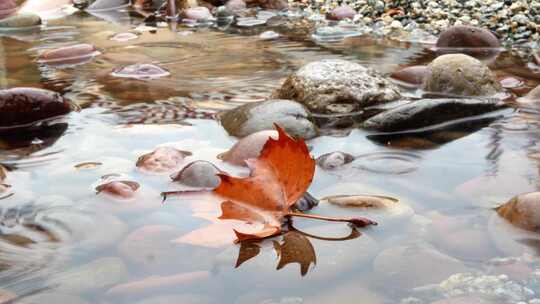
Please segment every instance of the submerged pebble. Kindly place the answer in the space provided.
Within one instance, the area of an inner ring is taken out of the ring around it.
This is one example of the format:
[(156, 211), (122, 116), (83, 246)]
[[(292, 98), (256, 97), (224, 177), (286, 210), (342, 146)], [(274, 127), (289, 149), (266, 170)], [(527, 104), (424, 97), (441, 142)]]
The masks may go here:
[(145, 154), (139, 157), (135, 165), (141, 170), (146, 172), (161, 173), (171, 172), (173, 170), (177, 169), (184, 162), (185, 158), (192, 155), (191, 152), (179, 150), (171, 147), (157, 147), (153, 152)]
[(522, 103), (540, 103), (540, 85), (539, 85), (532, 90), (523, 97), (519, 98), (518, 101)]
[(441, 33), (437, 41), (436, 46), (438, 48), (497, 48), (501, 46), (497, 37), (489, 30), (477, 27), (461, 25), (459, 26), (452, 26)]
[(343, 5), (334, 9), (327, 14), (327, 18), (331, 20), (337, 20), (350, 19), (352, 20), (356, 14), (356, 11), (349, 6), (347, 5)]
[(252, 27), (266, 24), (267, 22), (267, 20), (254, 18), (250, 17), (245, 17), (247, 18), (239, 18), (236, 23), (237, 26), (240, 27)]
[(84, 63), (96, 56), (101, 54), (94, 45), (88, 44), (76, 44), (46, 51), (39, 56), (39, 61), (48, 64), (64, 64), (71, 65)]
[(391, 74), (391, 78), (395, 79), (402, 82), (416, 86), (420, 86), (423, 82), (428, 70), (426, 66), (419, 65), (417, 66), (411, 66), (403, 68)]
[(350, 154), (343, 152), (337, 151), (322, 155), (315, 160), (318, 166), (325, 170), (334, 170), (339, 168), (354, 161), (354, 156)]
[(224, 153), (219, 156), (223, 161), (236, 165), (242, 166), (246, 166), (246, 160), (256, 158), (259, 156), (262, 149), (266, 143), (270, 138), (277, 139), (278, 135), (278, 132), (274, 130), (263, 130), (265, 131), (260, 131), (247, 136), (239, 140), (231, 149)]
[(216, 175), (221, 172), (215, 165), (209, 162), (205, 161), (196, 161), (187, 165), (178, 173), (171, 177), (173, 180), (192, 187), (209, 188), (213, 188), (217, 187), (221, 183), (220, 178)]
[(13, 0), (6, 0), (0, 3), (0, 19), (7, 17), (13, 13), (17, 10), (17, 3)]
[(182, 13), (182, 15), (184, 18), (198, 21), (202, 21), (212, 19), (213, 17), (211, 13), (208, 8), (204, 7), (192, 7), (194, 8), (189, 8), (185, 9)]
[(140, 186), (138, 183), (131, 181), (112, 181), (105, 183), (98, 186), (95, 189), (98, 194), (103, 193), (111, 196), (118, 199), (130, 199), (134, 197), (136, 193)]
[(117, 68), (112, 71), (111, 75), (115, 77), (126, 78), (130, 78), (143, 80), (159, 78), (169, 76), (170, 72), (158, 66), (151, 64), (134, 64), (128, 66)]

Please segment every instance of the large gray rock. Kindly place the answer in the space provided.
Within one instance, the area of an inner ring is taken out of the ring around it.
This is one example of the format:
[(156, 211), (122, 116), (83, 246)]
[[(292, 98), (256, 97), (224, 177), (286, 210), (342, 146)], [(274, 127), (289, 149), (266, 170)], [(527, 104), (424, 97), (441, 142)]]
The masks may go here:
[(391, 132), (421, 128), (442, 123), (453, 120), (486, 113), (504, 108), (504, 104), (491, 99), (442, 99), (424, 99), (412, 102), (381, 113), (370, 118), (363, 123), (364, 128), (387, 132)]
[(501, 91), (501, 86), (489, 68), (480, 61), (470, 56), (462, 54), (448, 54), (436, 58), (429, 66), (423, 82), (423, 88), (425, 91), (445, 94), (467, 96), (488, 96), (493, 95)]
[(276, 123), (288, 133), (293, 136), (309, 139), (315, 137), (318, 132), (316, 126), (311, 120), (311, 114), (300, 104), (290, 100), (266, 100), (268, 101), (257, 102), (246, 104), (230, 110), (220, 113), (218, 117), (221, 123), (230, 135), (240, 137), (244, 137), (257, 132), (265, 130), (273, 130)]
[(274, 93), (275, 98), (292, 99), (306, 105), (309, 110), (319, 113), (348, 113), (372, 105), (396, 100), (400, 98), (399, 90), (396, 85), (384, 78), (376, 72), (357, 63), (339, 59), (333, 59), (313, 62), (309, 63), (287, 78), (280, 89)]

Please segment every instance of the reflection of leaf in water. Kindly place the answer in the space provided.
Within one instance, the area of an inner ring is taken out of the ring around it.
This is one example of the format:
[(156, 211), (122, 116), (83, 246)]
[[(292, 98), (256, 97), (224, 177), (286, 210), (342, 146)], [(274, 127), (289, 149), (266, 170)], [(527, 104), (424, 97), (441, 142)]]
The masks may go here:
[(314, 248), (309, 239), (300, 233), (295, 231), (287, 232), (283, 237), (283, 243), (281, 244), (275, 240), (273, 243), (277, 254), (280, 259), (276, 270), (278, 270), (291, 263), (296, 263), (300, 264), (301, 274), (303, 276), (307, 274), (311, 263), (316, 264), (316, 256)]
[(540, 256), (540, 239), (526, 238), (528, 239), (520, 239), (518, 242), (532, 248), (535, 252), (537, 256)]
[(257, 243), (250, 241), (246, 242), (242, 242), (240, 248), (239, 253), (235, 267), (236, 268), (237, 268), (245, 262), (252, 258), (256, 256), (260, 253), (260, 247)]
[[(312, 238), (325, 241), (345, 241), (354, 239), (362, 235), (355, 227), (351, 227), (352, 229), (349, 235), (342, 237), (323, 237), (306, 233), (298, 230), (289, 224), (289, 231), (283, 236), (282, 243), (273, 240), (273, 246), (279, 258), (279, 262), (276, 269), (279, 270), (291, 263), (296, 263), (300, 264), (301, 275), (305, 277), (312, 262), (316, 266), (316, 256), (315, 249), (308, 238)], [(239, 255), (237, 259), (235, 268), (237, 268), (247, 261), (255, 257), (260, 253), (261, 247), (259, 244), (260, 240), (255, 241), (247, 241), (240, 243)]]

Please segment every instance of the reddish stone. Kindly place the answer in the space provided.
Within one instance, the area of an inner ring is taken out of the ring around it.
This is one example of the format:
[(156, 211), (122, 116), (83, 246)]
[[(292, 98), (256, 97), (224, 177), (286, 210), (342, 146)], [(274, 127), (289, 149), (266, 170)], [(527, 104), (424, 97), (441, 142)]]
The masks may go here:
[(453, 26), (441, 33), (435, 47), (440, 48), (496, 48), (500, 47), (500, 41), (491, 31), (484, 29), (471, 26)]
[(342, 5), (344, 6), (337, 7), (327, 14), (327, 18), (331, 20), (353, 19), (356, 14), (356, 11), (352, 8), (346, 5)]

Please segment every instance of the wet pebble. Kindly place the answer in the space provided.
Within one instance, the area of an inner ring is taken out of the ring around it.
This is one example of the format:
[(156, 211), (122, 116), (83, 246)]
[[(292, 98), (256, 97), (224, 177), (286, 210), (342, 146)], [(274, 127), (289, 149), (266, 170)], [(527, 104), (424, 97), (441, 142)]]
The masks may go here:
[(68, 65), (84, 63), (96, 56), (98, 56), (100, 53), (94, 45), (88, 44), (76, 44), (46, 51), (39, 56), (39, 61), (48, 64), (68, 64)]
[(501, 87), (494, 75), (487, 66), (480, 61), (470, 56), (463, 54), (450, 54), (437, 57), (429, 66), (423, 84), (423, 90), (430, 92), (466, 96), (491, 96), (501, 91)]
[(411, 66), (403, 68), (391, 74), (391, 78), (407, 84), (410, 84), (415, 86), (419, 86), (423, 83), (425, 76), (427, 72), (427, 66), (417, 65), (419, 66)]
[(274, 40), (279, 38), (280, 36), (280, 34), (273, 31), (265, 31), (259, 35), (259, 38), (262, 40)]
[(295, 100), (305, 105), (310, 110), (317, 113), (336, 113), (340, 114), (352, 112), (367, 106), (397, 100), (400, 96), (399, 89), (392, 83), (374, 71), (354, 62), (338, 59), (328, 59), (309, 63), (287, 78), (280, 88), (274, 93), (274, 97), (278, 98)]
[(377, 281), (384, 286), (392, 286), (397, 289), (405, 290), (426, 285), (440, 282), (455, 273), (463, 272), (467, 269), (461, 262), (434, 249), (425, 244), (417, 243), (418, 244), (402, 245), (386, 249), (377, 256), (374, 262), (374, 269)]
[(508, 76), (499, 80), (500, 83), (503, 88), (509, 89), (513, 89), (518, 88), (524, 85), (524, 83), (522, 80), (515, 77), (509, 76)]
[(436, 46), (438, 48), (499, 48), (501, 45), (497, 37), (489, 30), (472, 26), (458, 25), (460, 26), (452, 26), (441, 33), (437, 41)]
[(185, 166), (182, 170), (172, 177), (173, 181), (179, 182), (185, 185), (192, 187), (208, 188), (212, 189), (216, 187), (221, 183), (220, 178), (216, 175), (221, 172), (215, 165), (207, 161), (200, 160), (191, 163)]
[(265, 101), (249, 103), (227, 111), (220, 113), (218, 117), (222, 125), (231, 136), (244, 137), (257, 132), (265, 130), (273, 130), (276, 123), (285, 130), (290, 135), (307, 139), (310, 139), (316, 136), (318, 132), (317, 128), (311, 120), (311, 115), (302, 105), (296, 102), (288, 100), (269, 100)]
[(187, 157), (191, 156), (193, 154), (191, 152), (179, 150), (171, 147), (157, 147), (153, 152), (145, 154), (139, 157), (136, 163), (137, 168), (145, 172), (158, 173), (167, 173), (179, 168), (183, 163)]
[(513, 198), (509, 201), (496, 209), (498, 214), (516, 227), (535, 232), (540, 230), (540, 192), (533, 192), (531, 193), (522, 194)]
[(416, 129), (435, 125), (454, 120), (492, 112), (498, 110), (505, 108), (504, 104), (495, 100), (489, 99), (467, 99), (463, 98), (459, 99), (437, 98), (439, 99), (423, 99), (411, 102), (376, 115), (363, 122), (362, 127), (378, 131), (391, 132)]
[(81, 293), (103, 289), (123, 281), (128, 278), (128, 271), (126, 266), (121, 259), (114, 257), (105, 257), (94, 260), (88, 263), (68, 270), (53, 276), (48, 280), (48, 284), (55, 287), (56, 290), (66, 292)]
[(260, 155), (261, 150), (269, 139), (269, 138), (278, 139), (278, 132), (274, 130), (263, 130), (265, 131), (260, 131), (247, 136), (239, 140), (231, 149), (224, 153), (219, 156), (223, 161), (236, 165), (241, 166), (246, 166), (245, 160), (256, 158)]
[(334, 9), (327, 14), (327, 18), (331, 20), (337, 20), (350, 19), (352, 20), (356, 14), (356, 12), (354, 9), (347, 5), (343, 5)]
[(101, 193), (106, 194), (116, 199), (122, 199), (120, 200), (128, 199), (132, 199), (136, 194), (140, 186), (138, 183), (131, 181), (111, 181), (98, 185), (95, 190), (98, 194)]
[(226, 3), (225, 7), (229, 10), (234, 13), (240, 12), (246, 9), (246, 5), (245, 1), (241, 0), (230, 0)]
[(25, 126), (44, 120), (53, 118), (68, 114), (74, 107), (70, 101), (58, 93), (48, 90), (33, 88), (11, 88), (13, 89), (0, 90), (0, 131), (3, 128)]
[(110, 40), (120, 42), (124, 42), (136, 39), (140, 36), (136, 35), (138, 34), (127, 32), (123, 33), (118, 33), (111, 37)]
[(202, 21), (212, 19), (213, 17), (211, 13), (208, 8), (204, 7), (192, 7), (194, 8), (189, 8), (185, 9), (182, 13), (182, 15), (184, 18), (198, 21)]
[(142, 79), (142, 80), (159, 78), (169, 76), (170, 72), (156, 65), (150, 64), (134, 64), (124, 67), (116, 68), (112, 71), (111, 75), (115, 77), (125, 78)]
[(41, 19), (38, 15), (34, 14), (26, 13), (22, 13), (20, 14), (16, 14), (0, 20), (0, 29), (15, 29), (28, 28), (35, 27), (41, 25)]
[(319, 156), (316, 160), (318, 166), (325, 170), (333, 170), (338, 169), (343, 166), (350, 163), (355, 159), (353, 155), (340, 151), (336, 151)]

